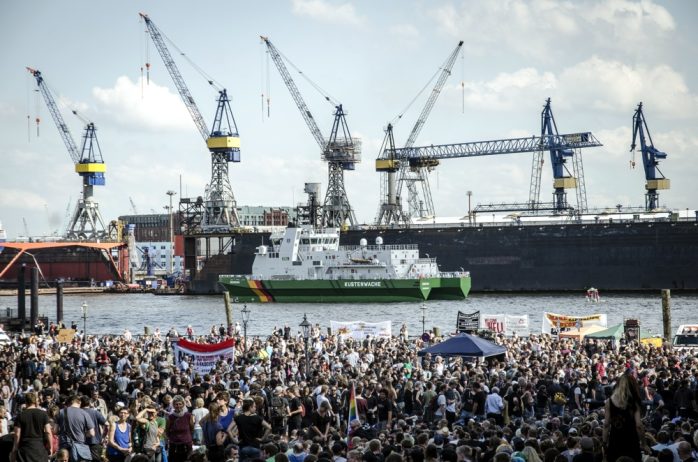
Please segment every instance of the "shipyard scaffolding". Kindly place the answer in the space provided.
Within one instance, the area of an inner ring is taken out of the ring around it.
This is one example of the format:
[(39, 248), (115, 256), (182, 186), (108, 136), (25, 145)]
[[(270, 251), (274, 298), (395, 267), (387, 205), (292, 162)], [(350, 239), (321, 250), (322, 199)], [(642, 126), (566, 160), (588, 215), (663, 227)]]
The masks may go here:
[(346, 192), (344, 180), (344, 170), (355, 170), (355, 164), (360, 162), (361, 146), (360, 140), (351, 136), (342, 105), (332, 101), (328, 94), (323, 94), (324, 98), (335, 106), (334, 120), (329, 138), (325, 139), (320, 130), (290, 74), (279, 51), (270, 41), (267, 37), (260, 37), (266, 45), (270, 55), (313, 136), (320, 147), (322, 160), (328, 162), (328, 184), (319, 222), (322, 227), (334, 227), (355, 226), (357, 222)]
[[(79, 150), (58, 108), (57, 104), (40, 71), (27, 67), (27, 69), (33, 76), (62, 138), (71, 158), (75, 165), (75, 171), (82, 177), (82, 192), (65, 232), (65, 239), (70, 240), (84, 240), (93, 241), (110, 239), (114, 238), (104, 224), (99, 208), (98, 202), (94, 200), (94, 186), (104, 186), (106, 167), (96, 135), (96, 128), (94, 124), (79, 116), (76, 111), (72, 111), (86, 124), (81, 150)], [(37, 124), (41, 121), (37, 116)]]
[[(240, 139), (226, 89), (219, 86), (211, 78), (207, 81), (218, 90), (218, 103), (213, 125), (210, 132), (187, 86), (166, 45), (163, 35), (148, 16), (142, 13), (140, 15), (146, 25), (147, 31), (154, 43), (182, 99), (211, 154), (211, 177), (202, 201), (180, 199), (180, 212), (189, 211), (193, 212), (182, 219), (187, 224), (187, 232), (217, 233), (230, 231), (239, 226), (237, 211), (237, 205), (229, 179), (228, 166), (230, 162), (240, 162)], [(150, 63), (146, 63), (146, 68), (150, 70)]]

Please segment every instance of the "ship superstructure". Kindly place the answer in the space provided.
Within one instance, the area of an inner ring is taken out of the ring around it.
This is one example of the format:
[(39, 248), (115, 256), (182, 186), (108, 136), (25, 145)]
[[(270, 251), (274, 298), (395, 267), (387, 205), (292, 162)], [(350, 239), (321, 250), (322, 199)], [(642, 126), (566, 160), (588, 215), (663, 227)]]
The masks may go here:
[(375, 245), (368, 245), (366, 239), (362, 239), (358, 246), (339, 246), (339, 228), (317, 229), (307, 226), (287, 228), (282, 234), (275, 234), (270, 237), (271, 246), (262, 245), (257, 247), (252, 268), (252, 274), (243, 276), (238, 275), (220, 276), (220, 281), (239, 302), (269, 301), (304, 302), (327, 301), (403, 301), (431, 299), (464, 299), (470, 288), (470, 274), (464, 271), (446, 273), (439, 271), (435, 258), (420, 258), (418, 246), (413, 244), (384, 245), (381, 236), (375, 238)]

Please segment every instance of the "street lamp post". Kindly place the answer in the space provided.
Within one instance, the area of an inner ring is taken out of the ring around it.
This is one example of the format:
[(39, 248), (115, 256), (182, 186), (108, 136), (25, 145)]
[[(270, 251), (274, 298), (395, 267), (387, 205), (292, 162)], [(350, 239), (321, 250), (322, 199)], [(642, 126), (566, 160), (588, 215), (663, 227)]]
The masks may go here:
[(308, 349), (308, 342), (310, 334), (310, 330), (311, 324), (308, 322), (306, 314), (304, 313), (303, 321), (299, 324), (302, 330), (302, 334), (304, 339), (305, 349), (305, 376), (307, 380), (309, 370)]
[(422, 336), (425, 332), (425, 317), (427, 308), (425, 303), (422, 303), (421, 308), (420, 308), (422, 311)]
[(88, 304), (84, 300), (81, 306), (81, 307), (83, 322), (83, 337), (86, 341), (87, 336), (86, 333), (86, 323), (88, 315)]
[(243, 323), (244, 345), (244, 349), (246, 352), (248, 347), (247, 342), (247, 325), (249, 320), (250, 312), (252, 312), (248, 309), (246, 304), (244, 304), (242, 309), (241, 312)]
[(173, 259), (174, 253), (174, 247), (173, 216), (173, 208), (172, 199), (176, 192), (172, 190), (168, 190), (166, 193), (169, 197), (169, 234), (170, 246), (169, 259), (168, 272), (170, 275), (174, 273), (174, 269), (173, 265), (174, 261)]

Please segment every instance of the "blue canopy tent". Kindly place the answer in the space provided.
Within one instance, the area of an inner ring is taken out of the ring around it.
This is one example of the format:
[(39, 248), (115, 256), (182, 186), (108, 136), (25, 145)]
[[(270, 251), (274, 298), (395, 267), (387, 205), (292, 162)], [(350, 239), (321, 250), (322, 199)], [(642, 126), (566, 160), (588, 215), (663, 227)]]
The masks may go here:
[(483, 357), (483, 358), (500, 355), (506, 353), (506, 348), (474, 335), (468, 334), (460, 334), (442, 342), (429, 347), (418, 352), (418, 356), (423, 356), (429, 353), (434, 356), (451, 357)]

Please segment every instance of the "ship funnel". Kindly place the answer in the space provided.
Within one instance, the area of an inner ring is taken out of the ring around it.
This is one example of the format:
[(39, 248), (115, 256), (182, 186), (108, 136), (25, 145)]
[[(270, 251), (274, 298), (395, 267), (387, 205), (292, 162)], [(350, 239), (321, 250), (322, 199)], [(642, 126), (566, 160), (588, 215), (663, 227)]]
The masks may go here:
[(379, 246), (382, 245), (383, 245), (383, 240), (381, 236), (377, 236), (375, 240), (375, 244)]

